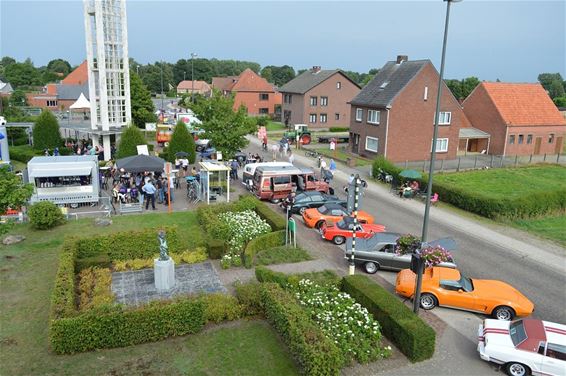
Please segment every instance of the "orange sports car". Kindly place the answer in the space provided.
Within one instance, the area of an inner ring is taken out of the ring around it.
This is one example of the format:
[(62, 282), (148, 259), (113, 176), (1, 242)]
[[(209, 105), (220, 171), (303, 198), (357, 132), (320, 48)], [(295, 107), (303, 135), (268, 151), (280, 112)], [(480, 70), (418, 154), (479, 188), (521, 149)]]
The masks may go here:
[[(437, 306), (444, 306), (483, 313), (500, 320), (511, 320), (517, 316), (529, 316), (534, 310), (534, 304), (516, 289), (502, 281), (472, 279), (464, 276), (456, 269), (441, 267), (426, 268), (423, 275), (420, 305), (424, 310), (429, 310)], [(409, 269), (405, 269), (397, 274), (395, 290), (398, 294), (410, 298), (414, 296), (415, 280), (415, 274)]]
[[(308, 227), (320, 229), (325, 222), (335, 223), (343, 219), (343, 217), (350, 216), (349, 212), (343, 205), (329, 203), (319, 207), (305, 210), (302, 215), (304, 222)], [(362, 224), (374, 224), (374, 217), (365, 211), (360, 210), (358, 213), (358, 222)]]

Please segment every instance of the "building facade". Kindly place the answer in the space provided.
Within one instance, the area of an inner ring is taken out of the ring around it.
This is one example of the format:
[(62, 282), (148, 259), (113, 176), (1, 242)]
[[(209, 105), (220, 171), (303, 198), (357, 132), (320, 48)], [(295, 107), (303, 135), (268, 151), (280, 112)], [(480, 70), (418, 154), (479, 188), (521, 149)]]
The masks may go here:
[(189, 80), (184, 80), (179, 83), (177, 87), (177, 94), (189, 94), (193, 93), (205, 96), (209, 96), (211, 93), (211, 86), (207, 82), (198, 80), (193, 81)]

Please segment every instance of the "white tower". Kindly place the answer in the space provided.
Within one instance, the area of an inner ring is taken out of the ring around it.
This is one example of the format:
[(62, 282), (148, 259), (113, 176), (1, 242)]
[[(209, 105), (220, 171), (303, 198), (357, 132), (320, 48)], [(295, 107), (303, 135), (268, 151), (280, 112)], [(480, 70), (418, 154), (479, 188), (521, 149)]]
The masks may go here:
[(126, 11), (125, 0), (83, 0), (88, 68), (89, 94), (91, 105), (91, 126), (94, 131), (93, 146), (98, 145), (98, 136), (102, 135), (104, 150), (104, 160), (110, 160), (110, 135), (119, 133), (119, 129), (131, 122), (130, 84)]

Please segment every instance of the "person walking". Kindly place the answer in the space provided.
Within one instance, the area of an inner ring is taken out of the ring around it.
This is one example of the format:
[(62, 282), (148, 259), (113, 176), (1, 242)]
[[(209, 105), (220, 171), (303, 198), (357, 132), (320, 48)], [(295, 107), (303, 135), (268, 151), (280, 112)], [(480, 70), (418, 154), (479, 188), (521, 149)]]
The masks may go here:
[(238, 162), (236, 160), (232, 160), (231, 165), (231, 178), (235, 180), (238, 180), (238, 172), (237, 170), (239, 166)]
[(294, 156), (291, 150), (289, 148), (289, 155), (288, 157), (289, 163), (293, 164), (294, 162)]
[(321, 157), (320, 163), (320, 167), (321, 175), (323, 175), (324, 171), (325, 170), (327, 166), (326, 161), (322, 158)]
[(155, 202), (155, 197), (156, 189), (151, 180), (149, 180), (142, 188), (142, 190), (146, 196), (145, 199), (146, 200), (145, 209), (148, 210), (149, 204), (151, 200), (152, 209), (156, 211)]
[(181, 159), (182, 171), (184, 172), (182, 173), (183, 177), (186, 177), (188, 169), (189, 163), (188, 158), (185, 157)]

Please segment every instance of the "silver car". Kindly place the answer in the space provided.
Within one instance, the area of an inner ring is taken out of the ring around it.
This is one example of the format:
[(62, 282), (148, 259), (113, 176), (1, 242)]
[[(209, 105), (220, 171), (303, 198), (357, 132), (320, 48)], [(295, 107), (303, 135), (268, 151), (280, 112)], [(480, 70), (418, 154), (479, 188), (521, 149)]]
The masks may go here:
[[(388, 232), (377, 233), (370, 238), (364, 239), (357, 238), (356, 243), (356, 247), (354, 255), (354, 260), (357, 265), (361, 265), (366, 272), (370, 274), (376, 273), (379, 269), (398, 270), (410, 268), (411, 264), (411, 254), (398, 255), (395, 251), (396, 243), (401, 234)], [(444, 238), (425, 243), (428, 246), (441, 246), (452, 253), (456, 248), (456, 242), (451, 238)], [(345, 247), (345, 257), (349, 259), (351, 257), (352, 239), (348, 237)], [(447, 262), (437, 265), (442, 267), (456, 268), (455, 262)]]

